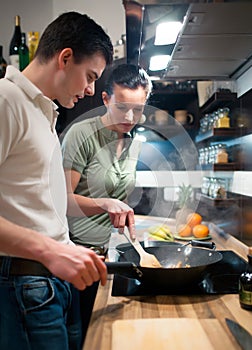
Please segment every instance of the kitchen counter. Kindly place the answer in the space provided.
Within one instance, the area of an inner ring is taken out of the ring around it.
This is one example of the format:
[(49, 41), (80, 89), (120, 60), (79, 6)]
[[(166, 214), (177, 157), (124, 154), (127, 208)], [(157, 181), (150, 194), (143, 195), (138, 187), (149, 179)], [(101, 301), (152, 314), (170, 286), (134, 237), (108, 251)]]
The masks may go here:
[[(197, 319), (200, 323), (213, 345), (215, 350), (232, 349), (240, 349), (239, 345), (231, 334), (226, 325), (225, 318), (229, 318), (236, 321), (249, 331), (251, 332), (252, 316), (252, 312), (245, 310), (240, 307), (238, 294), (192, 295), (173, 295), (139, 296), (115, 297), (111, 295), (113, 280), (113, 275), (109, 275), (108, 281), (105, 287), (100, 286), (98, 292), (91, 320), (83, 350), (112, 350), (112, 326), (116, 320), (162, 319)], [(241, 257), (247, 260), (248, 247), (244, 244), (232, 236), (228, 234), (223, 237), (214, 232), (211, 232), (212, 239), (215, 243), (218, 250), (232, 250)], [(140, 216), (136, 216), (137, 232), (140, 240), (144, 238), (145, 227), (164, 222), (163, 218)], [(219, 327), (206, 327), (206, 320), (218, 320)], [(115, 244), (119, 244), (112, 239), (110, 246), (112, 252)], [(119, 238), (125, 243), (123, 236), (114, 235), (118, 241)]]

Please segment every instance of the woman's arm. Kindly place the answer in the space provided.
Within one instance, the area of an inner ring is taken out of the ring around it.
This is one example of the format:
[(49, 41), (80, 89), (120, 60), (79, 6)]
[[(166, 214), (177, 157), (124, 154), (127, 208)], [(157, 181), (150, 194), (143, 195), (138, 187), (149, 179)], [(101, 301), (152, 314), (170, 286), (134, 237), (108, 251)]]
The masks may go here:
[(65, 169), (66, 182), (67, 186), (68, 204), (68, 209), (67, 214), (71, 216), (90, 216), (106, 212), (109, 214), (111, 222), (114, 227), (119, 228), (123, 232), (124, 227), (128, 226), (131, 237), (133, 240), (135, 237), (135, 227), (134, 212), (132, 208), (125, 203), (117, 199), (109, 198), (91, 198), (76, 194), (74, 192), (81, 178), (81, 174), (75, 170), (71, 170)]

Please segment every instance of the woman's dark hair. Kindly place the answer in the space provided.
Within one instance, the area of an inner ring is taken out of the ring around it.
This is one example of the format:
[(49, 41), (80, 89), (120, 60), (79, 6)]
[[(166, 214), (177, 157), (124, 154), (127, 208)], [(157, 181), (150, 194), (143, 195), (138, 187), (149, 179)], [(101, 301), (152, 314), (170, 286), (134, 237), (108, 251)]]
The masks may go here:
[(80, 63), (85, 57), (92, 56), (93, 54), (100, 53), (105, 59), (107, 65), (111, 64), (113, 60), (113, 46), (109, 37), (104, 31), (101, 26), (85, 14), (81, 14), (77, 12), (68, 12), (61, 15), (48, 25), (41, 37), (39, 43), (35, 56), (41, 63), (45, 63), (49, 60), (54, 57), (55, 54), (66, 48), (72, 48), (74, 57), (76, 63)]
[(104, 90), (110, 97), (113, 93), (114, 85), (115, 84), (131, 89), (136, 89), (140, 86), (145, 89), (147, 98), (148, 98), (151, 92), (152, 88), (152, 83), (149, 76), (143, 68), (130, 64), (121, 64), (116, 67), (111, 73), (106, 82)]

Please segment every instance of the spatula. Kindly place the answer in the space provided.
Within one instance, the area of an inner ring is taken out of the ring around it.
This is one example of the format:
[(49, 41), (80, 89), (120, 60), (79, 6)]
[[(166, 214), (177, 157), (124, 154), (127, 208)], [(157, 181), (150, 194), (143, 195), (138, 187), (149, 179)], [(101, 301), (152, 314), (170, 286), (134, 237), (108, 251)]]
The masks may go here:
[(140, 257), (140, 260), (139, 265), (143, 267), (156, 268), (158, 268), (162, 267), (162, 266), (156, 257), (152, 254), (147, 253), (143, 248), (138, 240), (139, 239), (134, 238), (136, 239), (133, 241), (128, 234), (129, 233), (123, 232), (124, 235), (128, 241), (133, 247), (136, 250)]

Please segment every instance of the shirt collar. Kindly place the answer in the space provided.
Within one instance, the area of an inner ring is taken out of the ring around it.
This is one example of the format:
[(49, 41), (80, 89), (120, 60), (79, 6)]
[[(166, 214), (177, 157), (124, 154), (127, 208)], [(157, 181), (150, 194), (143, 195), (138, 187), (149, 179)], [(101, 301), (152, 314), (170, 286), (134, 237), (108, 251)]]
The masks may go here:
[(29, 98), (34, 101), (34, 103), (39, 105), (43, 112), (46, 117), (50, 123), (52, 131), (54, 131), (58, 114), (57, 110), (58, 106), (49, 98), (43, 95), (42, 91), (39, 89), (15, 67), (10, 65), (11, 66), (7, 66), (5, 77), (6, 78), (14, 83), (22, 89)]

